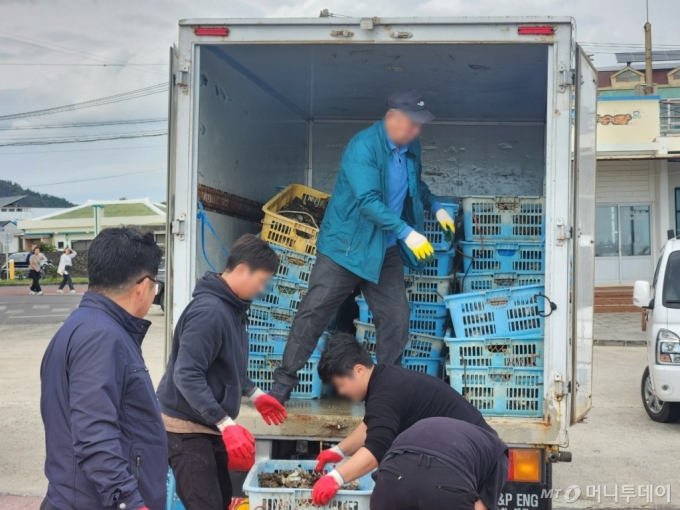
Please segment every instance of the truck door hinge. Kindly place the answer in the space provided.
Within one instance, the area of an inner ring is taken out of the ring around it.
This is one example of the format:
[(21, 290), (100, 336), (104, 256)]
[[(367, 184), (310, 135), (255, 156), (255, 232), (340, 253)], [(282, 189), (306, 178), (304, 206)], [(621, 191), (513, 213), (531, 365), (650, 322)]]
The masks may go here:
[(185, 65), (180, 67), (178, 72), (174, 76), (174, 85), (181, 89), (184, 93), (188, 91), (189, 83), (189, 65)]
[(413, 37), (413, 33), (406, 31), (393, 31), (389, 33), (389, 36), (394, 39), (409, 39)]
[(556, 226), (558, 227), (558, 233), (556, 243), (558, 246), (562, 246), (565, 241), (572, 238), (572, 227), (566, 224), (562, 218), (558, 218), (556, 222)]
[(344, 38), (350, 38), (354, 36), (354, 32), (346, 30), (334, 30), (330, 32), (331, 37)]
[(561, 93), (565, 91), (567, 87), (575, 85), (575, 69), (569, 69), (563, 64), (561, 64), (559, 72), (559, 83), (558, 83)]
[(556, 373), (558, 374), (554, 374), (553, 381), (554, 379), (554, 391), (556, 400), (560, 401), (563, 397), (571, 392), (571, 384), (569, 381), (568, 383), (563, 380), (562, 374)]
[(171, 223), (171, 233), (175, 235), (180, 241), (184, 241), (185, 235), (186, 216), (183, 212), (180, 216)]

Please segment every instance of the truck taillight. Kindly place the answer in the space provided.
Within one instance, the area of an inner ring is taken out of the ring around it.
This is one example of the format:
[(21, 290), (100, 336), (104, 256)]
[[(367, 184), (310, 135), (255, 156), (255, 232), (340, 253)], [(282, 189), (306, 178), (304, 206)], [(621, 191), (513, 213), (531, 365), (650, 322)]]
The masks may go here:
[(197, 27), (193, 29), (196, 36), (221, 36), (225, 37), (229, 35), (229, 29), (226, 27)]
[(524, 27), (518, 27), (518, 35), (554, 35), (555, 29), (551, 26), (526, 26)]
[(509, 467), (508, 474), (508, 481), (515, 482), (541, 482), (542, 474), (542, 455), (540, 449), (509, 449), (508, 454)]

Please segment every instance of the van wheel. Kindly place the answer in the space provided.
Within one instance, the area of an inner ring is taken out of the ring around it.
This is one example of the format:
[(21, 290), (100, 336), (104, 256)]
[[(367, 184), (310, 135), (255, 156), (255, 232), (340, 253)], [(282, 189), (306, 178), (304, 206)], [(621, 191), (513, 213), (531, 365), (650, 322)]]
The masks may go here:
[(653, 421), (664, 423), (671, 423), (680, 420), (680, 402), (665, 402), (658, 399), (653, 390), (651, 378), (649, 372), (649, 367), (646, 367), (643, 373), (641, 385), (641, 391), (643, 404), (648, 415)]

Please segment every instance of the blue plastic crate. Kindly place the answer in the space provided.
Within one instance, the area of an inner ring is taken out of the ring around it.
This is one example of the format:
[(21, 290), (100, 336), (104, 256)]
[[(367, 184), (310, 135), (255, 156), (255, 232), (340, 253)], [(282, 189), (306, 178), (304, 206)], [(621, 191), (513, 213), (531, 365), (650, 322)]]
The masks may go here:
[(312, 268), (317, 258), (314, 256), (288, 249), (278, 245), (270, 244), (270, 247), (276, 252), (279, 259), (279, 265), (276, 276), (295, 283), (299, 283), (308, 284)]
[[(425, 211), (424, 216), (424, 234), (435, 250), (445, 251), (450, 249), (452, 242), (445, 240), (445, 235), (435, 215), (431, 214), (429, 211)], [(454, 220), (458, 213), (459, 205), (455, 203), (441, 203), (442, 206)]]
[[(289, 329), (281, 328), (272, 328), (253, 326), (248, 326), (249, 346), (249, 352), (252, 354), (271, 354), (282, 355), (285, 349), (286, 343), (288, 339)], [(320, 338), (316, 348), (311, 357), (319, 357), (325, 347), (329, 333), (324, 332)]]
[(461, 198), (464, 213), (463, 218), (465, 239), (469, 241), (483, 239), (491, 241), (503, 239), (526, 240), (533, 240), (538, 241), (543, 238), (545, 221), (545, 197), (508, 197), (472, 196)]
[(441, 371), (444, 359), (408, 358), (404, 357), (402, 360), (402, 366), (407, 369), (422, 373), (436, 377), (441, 377)]
[[(255, 463), (244, 482), (243, 489), (248, 497), (250, 508), (254, 510), (260, 509), (273, 510), (292, 510), (317, 508), (312, 504), (312, 489), (265, 488), (259, 487), (259, 474), (274, 473), (282, 471), (291, 471), (299, 468), (309, 472), (314, 471), (317, 461), (309, 460), (269, 460)], [(324, 509), (333, 510), (369, 510), (370, 498), (375, 484), (370, 473), (359, 478), (359, 490), (346, 490), (340, 489), (335, 496)], [(329, 472), (334, 468), (335, 464), (328, 464), (326, 468)]]
[[(248, 377), (252, 380), (254, 384), (265, 392), (267, 392), (271, 389), (273, 382), (273, 373), (275, 369), (281, 365), (282, 355), (269, 354), (265, 355), (259, 354), (250, 354), (248, 368)], [(311, 357), (298, 372), (299, 382), (291, 394), (291, 398), (298, 399), (316, 399), (322, 396), (323, 385), (318, 373), (317, 369), (320, 357)]]
[[(445, 333), (445, 327), (448, 314), (444, 303), (413, 303), (409, 303), (410, 308), (409, 331), (427, 334), (438, 337), (443, 337)], [(373, 324), (374, 320), (371, 312), (366, 301), (361, 297), (356, 297), (356, 301), (359, 307), (359, 319), (361, 322)]]
[(462, 241), (457, 243), (463, 254), (463, 271), (469, 273), (508, 272), (531, 273), (545, 273), (545, 246), (539, 242), (516, 242), (512, 241), (494, 242), (487, 241), (483, 243), (475, 241)]
[(406, 294), (409, 302), (434, 303), (443, 303), (444, 297), (451, 293), (451, 285), (453, 278), (452, 276), (446, 277), (435, 277), (425, 276), (409, 275), (405, 277)]
[(265, 303), (253, 302), (250, 307), (247, 313), (250, 326), (285, 329), (290, 328), (296, 312), (297, 311), (291, 308), (278, 307)]
[(452, 265), (455, 253), (454, 249), (444, 252), (435, 252), (435, 257), (433, 261), (425, 265), (425, 267), (421, 270), (416, 270), (405, 267), (405, 275), (427, 276), (438, 277), (446, 277), (450, 275), (452, 270)]
[(544, 284), (545, 279), (544, 274), (539, 272), (517, 273), (473, 273), (471, 272), (466, 275), (465, 273), (458, 273), (456, 277), (460, 291), (464, 293), (482, 291), (508, 287)]
[(539, 368), (544, 366), (544, 337), (540, 335), (529, 335), (525, 336), (499, 337), (466, 339), (446, 337), (445, 340), (449, 350), (450, 366), (455, 368), (464, 367), (530, 367)]
[(275, 277), (270, 280), (262, 294), (255, 300), (256, 303), (267, 304), (275, 306), (297, 310), (300, 302), (306, 293), (308, 288), (307, 284), (287, 280), (287, 279)]
[(445, 297), (445, 303), (449, 310), (452, 320), (456, 338), (492, 337), (535, 334), (542, 334), (544, 321), (542, 314), (544, 310), (544, 299), (537, 294), (544, 294), (544, 286), (540, 285), (499, 289), (488, 291), (453, 295)]
[(184, 506), (177, 495), (176, 490), (176, 482), (171, 468), (168, 468), (167, 481), (167, 487), (166, 510), (185, 510)]
[(459, 392), (485, 416), (513, 416), (536, 417), (542, 417), (544, 385), (544, 368), (512, 367), (454, 367), (448, 364), (447, 369), (451, 386)]
[[(445, 344), (442, 339), (434, 336), (415, 332), (409, 332), (409, 338), (403, 353), (403, 357), (414, 359), (418, 358), (423, 359), (442, 359)], [(356, 334), (357, 339), (369, 352), (372, 356), (376, 354), (376, 334), (375, 325), (355, 320)]]

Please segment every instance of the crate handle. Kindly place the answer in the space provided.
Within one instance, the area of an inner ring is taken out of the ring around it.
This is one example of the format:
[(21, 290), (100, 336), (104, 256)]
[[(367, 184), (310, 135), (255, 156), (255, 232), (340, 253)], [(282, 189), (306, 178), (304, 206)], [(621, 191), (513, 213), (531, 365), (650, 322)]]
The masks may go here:
[(519, 245), (510, 243), (496, 243), (496, 251), (499, 256), (506, 257), (514, 256), (519, 249)]

